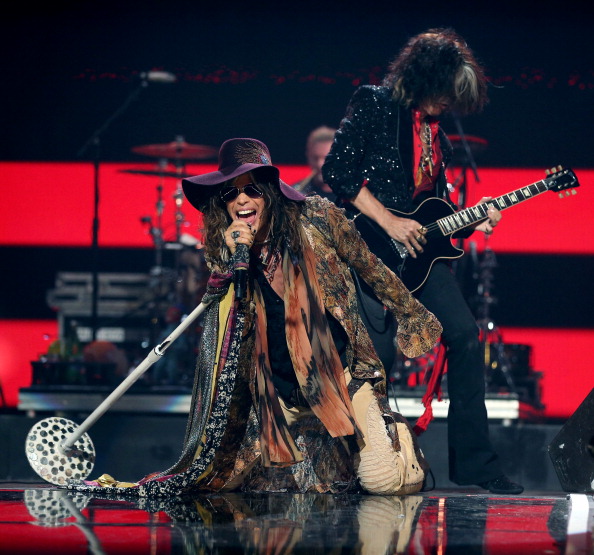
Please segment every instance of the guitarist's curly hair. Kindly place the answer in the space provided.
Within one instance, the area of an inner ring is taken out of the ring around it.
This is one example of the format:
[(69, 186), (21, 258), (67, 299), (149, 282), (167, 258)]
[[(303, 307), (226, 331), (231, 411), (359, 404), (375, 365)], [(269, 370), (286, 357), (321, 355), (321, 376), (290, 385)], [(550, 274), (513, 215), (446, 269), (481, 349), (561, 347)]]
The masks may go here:
[(481, 111), (487, 102), (487, 80), (482, 67), (462, 37), (450, 28), (436, 28), (412, 37), (389, 66), (389, 70), (382, 83), (393, 89), (393, 98), (407, 107), (418, 107), (423, 101), (447, 98), (450, 102), (449, 109), (463, 115)]

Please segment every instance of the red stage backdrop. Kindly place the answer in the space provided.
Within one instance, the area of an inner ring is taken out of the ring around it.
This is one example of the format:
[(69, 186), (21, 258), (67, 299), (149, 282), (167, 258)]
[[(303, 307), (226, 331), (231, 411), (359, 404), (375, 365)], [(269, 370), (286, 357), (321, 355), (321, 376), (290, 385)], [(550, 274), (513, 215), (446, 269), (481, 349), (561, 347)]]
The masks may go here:
[[(3, 195), (0, 211), (0, 244), (12, 246), (91, 246), (94, 203), (94, 172), (92, 163), (0, 162)], [(582, 255), (594, 255), (594, 237), (589, 232), (589, 210), (594, 204), (594, 170), (574, 168), (581, 185), (574, 194), (560, 200), (554, 192), (547, 192), (506, 211), (502, 222), (488, 244), (498, 254), (508, 253)], [(166, 241), (176, 236), (174, 195), (179, 184), (177, 179), (169, 177), (159, 181), (158, 177), (128, 173), (122, 170), (155, 170), (155, 165), (134, 163), (108, 163), (100, 165), (99, 182), (99, 244), (103, 247), (129, 247), (152, 248), (152, 240), (141, 220), (145, 215), (156, 219), (156, 204), (160, 194), (164, 203), (163, 226)], [(572, 414), (594, 385), (588, 366), (590, 348), (594, 341), (594, 330), (503, 329), (504, 342), (533, 345), (533, 369), (543, 372), (543, 398), (548, 416), (566, 417)], [(55, 336), (57, 325), (51, 321), (6, 321), (0, 321), (0, 380), (8, 406), (16, 406), (19, 388), (30, 383), (30, 361), (46, 349), (48, 337)], [(472, 205), (485, 195), (498, 196), (545, 178), (544, 168), (525, 168), (519, 169), (479, 168), (477, 183), (472, 172), (468, 172), (467, 205)], [(182, 231), (200, 239), (200, 215), (185, 202), (181, 206), (186, 222)], [(306, 176), (308, 171), (305, 166), (281, 166), (281, 174), (286, 182), (293, 183)], [(195, 164), (186, 167), (186, 173), (197, 174), (216, 169), (216, 164)], [(473, 237), (479, 251), (485, 246), (481, 233)], [(458, 176), (455, 168), (449, 176), (453, 183)]]

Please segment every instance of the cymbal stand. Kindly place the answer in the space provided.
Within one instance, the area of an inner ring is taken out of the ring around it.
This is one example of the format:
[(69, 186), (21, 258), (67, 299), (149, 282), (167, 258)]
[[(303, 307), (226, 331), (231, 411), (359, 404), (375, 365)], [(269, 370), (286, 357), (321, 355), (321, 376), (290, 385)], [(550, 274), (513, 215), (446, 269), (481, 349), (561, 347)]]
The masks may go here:
[[(496, 257), (493, 251), (488, 245), (488, 236), (485, 237), (486, 244), (482, 259), (479, 263), (476, 254), (476, 246), (474, 242), (470, 243), (471, 253), (471, 258), (476, 266), (474, 276), (477, 280), (477, 306), (476, 311), (484, 359), (486, 378), (492, 369), (497, 368), (501, 371), (509, 390), (514, 393), (518, 393), (511, 374), (509, 362), (505, 354), (503, 340), (499, 329), (491, 317), (491, 307), (497, 303), (498, 299), (493, 294), (493, 284), (494, 278), (493, 269), (497, 267)], [(492, 344), (496, 347), (496, 355), (493, 360), (491, 349)]]
[[(152, 299), (150, 306), (152, 314), (151, 319), (151, 341), (154, 341), (158, 334), (159, 322), (161, 314), (160, 307), (164, 296), (170, 293), (170, 288), (167, 282), (171, 277), (165, 270), (163, 266), (163, 254), (165, 246), (163, 224), (163, 216), (165, 205), (163, 197), (163, 185), (164, 177), (160, 175), (156, 188), (157, 196), (155, 206), (155, 219), (154, 224), (152, 216), (144, 216), (140, 218), (141, 223), (148, 225), (148, 230), (153, 240), (155, 252), (155, 262), (149, 273), (150, 277), (150, 288), (152, 291)], [(164, 170), (167, 166), (167, 159), (161, 158), (158, 163), (159, 168)]]
[(480, 182), (476, 163), (469, 144), (462, 127), (461, 122), (458, 116), (454, 114), (453, 118), (465, 155), (460, 176), (457, 181), (459, 188), (458, 204), (459, 208), (465, 208), (467, 188), (467, 173), (468, 169), (472, 169), (476, 183)]
[[(469, 170), (472, 170), (476, 183), (480, 182), (476, 163), (469, 144), (461, 124), (459, 117), (453, 113), (453, 120), (463, 148), (464, 154), (459, 174), (456, 179), (453, 185), (453, 189), (458, 191), (457, 203), (458, 209), (464, 209), (466, 206), (467, 198), (468, 180), (467, 175)], [(452, 268), (456, 274), (460, 274), (459, 267), (461, 261), (456, 259), (452, 263)], [(456, 246), (462, 250), (464, 240), (462, 237), (456, 240)]]
[[(185, 172), (185, 163), (180, 159), (176, 159), (174, 163), (178, 175), (176, 191), (173, 195), (175, 203), (175, 216), (176, 240), (180, 244), (183, 224), (184, 226), (185, 218), (182, 208), (184, 196), (181, 183), (182, 181), (182, 177)], [(176, 137), (177, 140), (183, 140), (183, 137)]]
[(156, 210), (156, 229), (153, 230), (153, 238), (155, 246), (155, 265), (157, 268), (161, 268), (163, 260), (163, 248), (164, 244), (163, 231), (163, 215), (165, 204), (163, 200), (163, 178), (160, 178), (156, 188), (157, 193)]
[(181, 239), (182, 230), (185, 220), (184, 214), (182, 210), (183, 198), (183, 192), (181, 186), (181, 182), (178, 182), (178, 186), (173, 196), (175, 203), (175, 215), (176, 237), (176, 241), (179, 243)]

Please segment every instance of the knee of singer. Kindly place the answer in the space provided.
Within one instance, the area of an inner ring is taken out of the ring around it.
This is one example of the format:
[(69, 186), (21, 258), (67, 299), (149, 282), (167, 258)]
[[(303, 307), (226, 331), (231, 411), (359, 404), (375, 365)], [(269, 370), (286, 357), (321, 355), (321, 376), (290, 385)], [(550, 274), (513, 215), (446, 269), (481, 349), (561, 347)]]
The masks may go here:
[[(417, 492), (421, 489), (425, 478), (425, 473), (415, 451), (413, 438), (407, 425), (399, 422), (396, 426), (400, 445), (400, 451), (396, 451), (390, 444), (389, 448), (382, 439), (381, 444), (383, 448), (370, 450), (364, 450), (360, 453), (361, 458), (358, 468), (358, 476), (362, 487), (370, 493), (384, 495), (404, 495)], [(377, 448), (378, 442), (372, 440)]]
[(382, 461), (370, 454), (364, 453), (361, 458), (357, 474), (361, 485), (367, 492), (380, 495), (385, 495), (398, 493), (402, 487), (404, 479), (405, 470), (401, 459), (397, 461)]

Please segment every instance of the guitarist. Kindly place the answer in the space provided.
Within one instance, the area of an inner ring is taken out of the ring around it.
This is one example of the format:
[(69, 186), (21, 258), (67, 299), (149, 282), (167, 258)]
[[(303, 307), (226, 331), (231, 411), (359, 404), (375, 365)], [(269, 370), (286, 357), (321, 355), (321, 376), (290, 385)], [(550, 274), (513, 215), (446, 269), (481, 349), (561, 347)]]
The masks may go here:
[[(375, 221), (389, 236), (403, 244), (410, 257), (416, 258), (426, 244), (423, 225), (413, 219), (397, 216), (385, 208), (411, 213), (425, 198), (440, 197), (451, 203), (448, 196), (445, 169), (453, 150), (439, 123), (439, 117), (449, 110), (461, 115), (481, 111), (487, 101), (487, 85), (483, 70), (462, 38), (451, 29), (431, 29), (410, 39), (391, 64), (382, 86), (361, 86), (353, 95), (322, 170), (324, 179), (337, 195), (337, 203), (345, 208), (351, 217), (360, 212)], [(454, 275), (446, 262), (438, 261), (432, 266), (425, 283), (414, 293), (424, 305), (437, 316), (443, 326), (442, 342), (447, 354), (449, 407), (448, 422), (449, 474), (451, 480), (460, 485), (477, 485), (496, 494), (520, 494), (524, 487), (509, 480), (503, 472), (499, 458), (490, 442), (485, 401), (484, 368), (476, 321), (464, 298)], [(376, 347), (388, 372), (394, 360), (392, 340), (396, 324), (378, 323), (385, 313), (383, 307), (367, 292), (363, 292), (360, 310)], [(491, 207), (486, 220), (474, 227), (490, 235), (501, 218), (501, 212)], [(485, 197), (480, 202), (487, 202), (492, 197)]]

